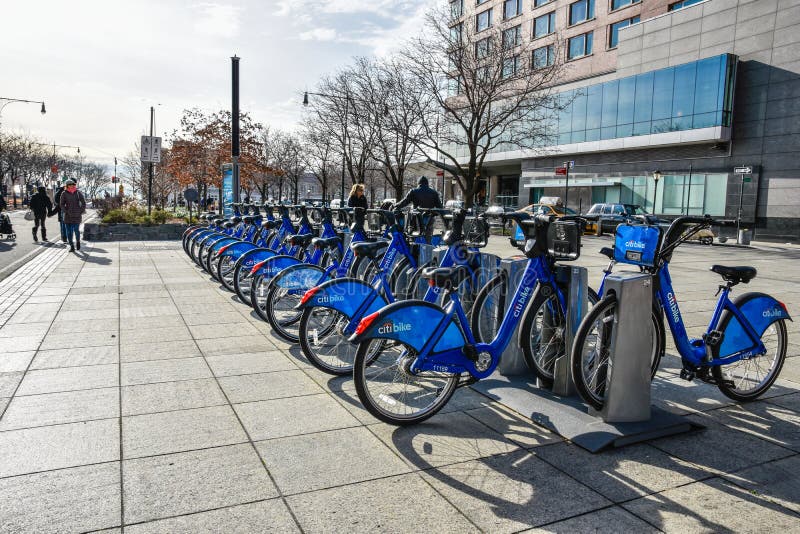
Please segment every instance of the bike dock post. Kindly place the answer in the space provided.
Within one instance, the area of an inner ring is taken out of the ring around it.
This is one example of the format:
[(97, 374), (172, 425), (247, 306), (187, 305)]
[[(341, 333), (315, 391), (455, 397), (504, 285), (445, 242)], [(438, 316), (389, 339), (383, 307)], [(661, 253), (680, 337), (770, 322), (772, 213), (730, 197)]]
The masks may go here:
[[(497, 372), (503, 376), (526, 375), (533, 373), (527, 364), (518, 341), (521, 322), (515, 329), (512, 335), (512, 341), (502, 354), (500, 361), (497, 367)], [(500, 268), (507, 276), (507, 284), (505, 288), (503, 311), (500, 317), (504, 316), (510, 305), (513, 296), (522, 279), (528, 261), (525, 256), (513, 256), (500, 260)], [(500, 325), (494, 325), (495, 331)]]
[(615, 293), (617, 301), (614, 317), (614, 325), (613, 334), (610, 340), (610, 352), (606, 385), (605, 402), (599, 415), (608, 423), (633, 422), (648, 421), (651, 416), (651, 364), (649, 356), (652, 350), (652, 324), (650, 319), (652, 307), (652, 276), (648, 273), (624, 272), (607, 276), (605, 290)]
[(566, 298), (567, 304), (566, 323), (563, 335), (564, 339), (565, 354), (556, 359), (554, 366), (554, 378), (552, 392), (557, 395), (564, 396), (570, 396), (575, 394), (575, 387), (572, 377), (570, 361), (570, 348), (572, 347), (575, 334), (588, 309), (588, 270), (584, 267), (557, 265), (557, 276), (559, 280), (566, 279), (568, 287)]

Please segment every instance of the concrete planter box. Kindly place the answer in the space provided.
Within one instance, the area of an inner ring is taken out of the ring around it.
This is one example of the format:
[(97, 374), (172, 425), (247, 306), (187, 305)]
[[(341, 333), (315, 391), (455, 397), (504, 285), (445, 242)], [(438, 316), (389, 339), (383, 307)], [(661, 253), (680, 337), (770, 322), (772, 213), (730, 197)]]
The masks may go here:
[(160, 225), (146, 226), (142, 225), (121, 223), (116, 224), (94, 223), (86, 223), (83, 230), (85, 239), (91, 241), (164, 240), (177, 240), (181, 238), (184, 231), (188, 225), (171, 223)]

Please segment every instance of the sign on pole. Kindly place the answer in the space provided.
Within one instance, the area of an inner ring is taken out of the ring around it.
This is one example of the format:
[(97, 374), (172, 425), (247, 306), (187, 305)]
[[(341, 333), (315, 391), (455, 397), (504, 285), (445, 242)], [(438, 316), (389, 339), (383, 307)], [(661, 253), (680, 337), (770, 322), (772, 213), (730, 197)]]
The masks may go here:
[(161, 144), (162, 138), (153, 136), (141, 136), (141, 161), (145, 163), (160, 163), (161, 159)]
[(741, 166), (737, 167), (734, 167), (734, 174), (752, 174), (753, 170), (751, 166)]
[(566, 175), (567, 173), (567, 168), (565, 167), (556, 167), (555, 170), (555, 174), (558, 175)]

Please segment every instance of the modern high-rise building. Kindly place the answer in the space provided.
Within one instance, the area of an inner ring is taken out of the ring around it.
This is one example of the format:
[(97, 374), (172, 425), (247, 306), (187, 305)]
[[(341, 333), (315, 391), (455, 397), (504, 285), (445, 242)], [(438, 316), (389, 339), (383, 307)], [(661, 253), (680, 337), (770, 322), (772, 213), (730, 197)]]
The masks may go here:
[[(568, 203), (571, 208), (585, 210), (595, 202), (622, 202), (642, 205), (649, 211), (664, 215), (707, 214), (741, 221), (759, 240), (800, 241), (800, 0), (455, 0), (450, 6), (463, 17), (475, 17), (475, 28), (493, 25), (519, 32), (533, 50), (531, 62), (564, 61), (564, 75), (553, 90), (565, 104), (555, 121), (552, 145), (537, 150), (496, 152), (489, 155), (481, 174), (488, 179), (490, 201), (523, 207), (543, 196), (565, 196), (569, 179)], [(554, 171), (566, 162), (572, 162), (568, 178)]]

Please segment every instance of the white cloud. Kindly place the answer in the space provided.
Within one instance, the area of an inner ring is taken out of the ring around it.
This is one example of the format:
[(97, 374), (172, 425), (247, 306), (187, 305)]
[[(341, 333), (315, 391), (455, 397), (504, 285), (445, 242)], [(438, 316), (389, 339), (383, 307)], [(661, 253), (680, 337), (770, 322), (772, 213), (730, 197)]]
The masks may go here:
[(241, 8), (235, 6), (212, 3), (202, 3), (197, 5), (199, 15), (193, 25), (195, 31), (199, 33), (207, 35), (224, 36), (236, 35), (240, 27), (240, 14)]
[(338, 34), (336, 30), (332, 28), (315, 28), (315, 29), (300, 33), (298, 36), (300, 40), (311, 41), (331, 41), (336, 40)]

